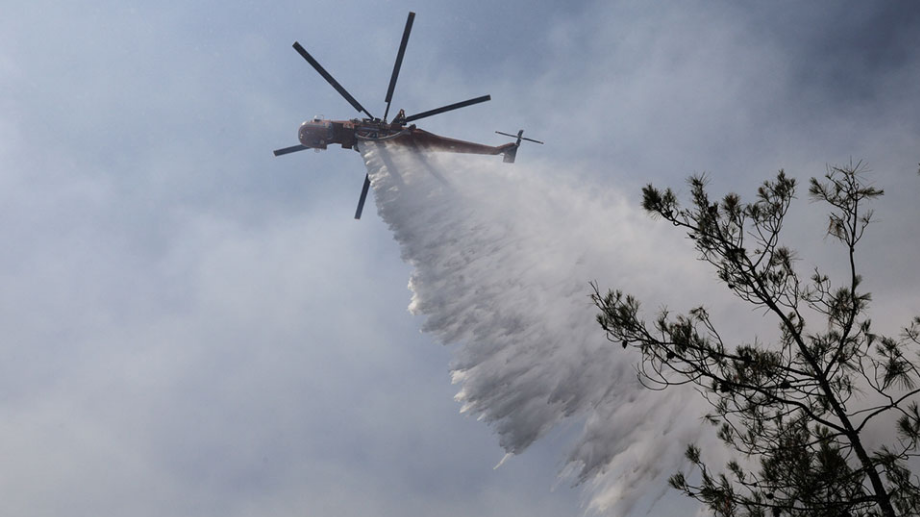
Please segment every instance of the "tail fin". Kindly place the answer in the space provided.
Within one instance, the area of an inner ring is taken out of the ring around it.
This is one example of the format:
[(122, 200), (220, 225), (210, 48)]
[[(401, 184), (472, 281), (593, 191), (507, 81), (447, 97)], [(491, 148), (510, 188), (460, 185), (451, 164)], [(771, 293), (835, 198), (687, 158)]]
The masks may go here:
[(543, 144), (544, 142), (522, 136), (524, 131), (522, 128), (516, 135), (506, 133), (498, 131), (495, 131), (495, 133), (509, 137), (516, 138), (516, 142), (513, 144), (505, 144), (509, 147), (502, 153), (504, 163), (514, 163), (516, 157), (516, 153), (522, 141), (528, 141), (540, 144)]

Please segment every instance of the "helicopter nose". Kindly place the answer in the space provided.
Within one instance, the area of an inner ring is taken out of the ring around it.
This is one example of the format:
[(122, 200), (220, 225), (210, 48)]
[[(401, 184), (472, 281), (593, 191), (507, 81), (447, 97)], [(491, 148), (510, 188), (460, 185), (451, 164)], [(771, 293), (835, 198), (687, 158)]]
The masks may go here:
[(299, 130), (298, 138), (302, 145), (309, 148), (320, 149), (325, 149), (329, 140), (327, 133), (328, 131), (325, 125), (318, 125), (308, 120), (302, 124)]
[(307, 147), (313, 147), (312, 139), (309, 134), (309, 129), (306, 122), (299, 127), (298, 135), (298, 139), (301, 143), (303, 145)]

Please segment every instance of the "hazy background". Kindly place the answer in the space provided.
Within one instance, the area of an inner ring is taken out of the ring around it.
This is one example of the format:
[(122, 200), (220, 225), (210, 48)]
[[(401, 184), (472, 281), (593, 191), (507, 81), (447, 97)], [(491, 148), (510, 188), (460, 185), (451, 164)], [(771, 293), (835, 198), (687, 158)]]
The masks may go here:
[[(357, 114), (290, 47), (297, 39), (363, 104), (378, 117), (408, 10), (418, 12), (393, 105), (412, 113), (488, 93), (492, 102), (419, 122), (431, 132), (493, 144), (505, 142), (492, 132), (522, 129), (548, 144), (523, 148), (512, 167), (485, 158), (444, 163), (451, 182), (492, 199), (495, 212), (481, 212), (476, 203), (447, 205), (439, 220), (453, 229), (472, 214), (481, 225), (464, 233), (517, 249), (514, 254), (482, 252), (497, 279), (517, 270), (502, 257), (529, 257), (525, 287), (560, 281), (573, 300), (580, 280), (590, 326), (589, 280), (639, 293), (649, 309), (709, 303), (733, 333), (772, 327), (745, 309), (736, 312), (676, 231), (639, 213), (638, 190), (647, 182), (681, 188), (687, 174), (708, 171), (714, 193), (736, 191), (747, 197), (780, 167), (802, 182), (833, 164), (865, 159), (877, 187), (887, 190), (860, 255), (879, 328), (892, 332), (920, 311), (916, 290), (920, 122), (920, 8), (906, 2), (775, 2), (763, 6), (733, 2), (425, 2), (167, 2), (5, 3), (0, 6), (0, 410), (0, 509), (12, 515), (72, 515), (576, 515), (590, 504), (619, 510), (624, 478), (603, 478), (581, 490), (556, 477), (579, 443), (636, 444), (618, 434), (637, 425), (691, 432), (697, 422), (670, 427), (668, 394), (649, 425), (641, 414), (610, 423), (585, 409), (564, 420), (552, 410), (534, 445), (492, 470), (505, 454), (509, 428), (460, 415), (449, 367), (470, 359), (462, 347), (437, 345), (440, 334), (418, 332), (433, 320), (406, 312), (414, 294), (405, 287), (420, 269), (406, 239), (368, 204), (362, 222), (351, 219), (366, 169), (359, 153), (338, 149), (273, 158), (270, 150), (295, 144), (298, 124), (314, 115), (345, 119)], [(820, 262), (830, 271), (843, 265), (824, 235), (820, 208), (807, 202), (802, 188), (787, 242), (801, 251), (803, 272)], [(538, 380), (578, 378), (577, 362), (607, 356), (601, 348), (582, 356), (575, 347), (564, 372), (547, 357), (521, 363), (542, 372)], [(629, 490), (641, 499), (631, 513), (644, 516), (661, 487), (644, 481)], [(670, 496), (652, 514), (686, 515), (686, 503)], [(558, 320), (556, 300), (548, 295), (531, 317)], [(621, 371), (609, 389), (633, 393), (632, 377)], [(468, 281), (446, 294), (473, 296), (484, 281)], [(610, 364), (629, 365), (627, 353), (612, 346)], [(604, 341), (580, 324), (571, 329), (580, 339)], [(641, 466), (668, 474), (672, 464)]]

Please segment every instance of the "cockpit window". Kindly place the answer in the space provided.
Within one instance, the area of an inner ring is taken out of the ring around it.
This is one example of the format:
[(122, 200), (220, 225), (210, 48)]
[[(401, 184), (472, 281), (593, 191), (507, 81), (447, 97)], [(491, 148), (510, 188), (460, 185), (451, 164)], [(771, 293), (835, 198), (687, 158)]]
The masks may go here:
[(301, 143), (305, 146), (313, 148), (325, 149), (328, 143), (332, 142), (334, 138), (334, 127), (331, 121), (319, 120), (315, 120), (302, 123), (299, 136)]

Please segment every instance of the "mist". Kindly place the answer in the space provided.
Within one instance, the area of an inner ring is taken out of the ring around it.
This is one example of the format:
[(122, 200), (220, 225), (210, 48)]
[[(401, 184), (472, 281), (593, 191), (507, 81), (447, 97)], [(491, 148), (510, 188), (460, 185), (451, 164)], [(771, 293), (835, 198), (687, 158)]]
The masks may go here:
[[(573, 482), (591, 481), (589, 508), (623, 514), (644, 497), (651, 497), (665, 486), (662, 478), (678, 468), (685, 445), (700, 438), (701, 405), (692, 391), (673, 390), (663, 394), (647, 390), (638, 383), (634, 366), (638, 356), (607, 340), (595, 321), (596, 311), (589, 298), (591, 282), (614, 283), (651, 296), (664, 296), (658, 287), (681, 283), (688, 288), (708, 278), (698, 273), (690, 248), (666, 245), (658, 226), (616, 190), (607, 194), (568, 182), (563, 175), (528, 163), (506, 165), (493, 158), (418, 153), (371, 142), (361, 148), (376, 196), (378, 211), (399, 244), (403, 260), (411, 266), (409, 311), (425, 318), (420, 328), (446, 345), (455, 345), (450, 371), (462, 411), (491, 425), (508, 457), (522, 453), (539, 438), (562, 426), (571, 436), (561, 475)], [(687, 264), (685, 270), (667, 263)]]

